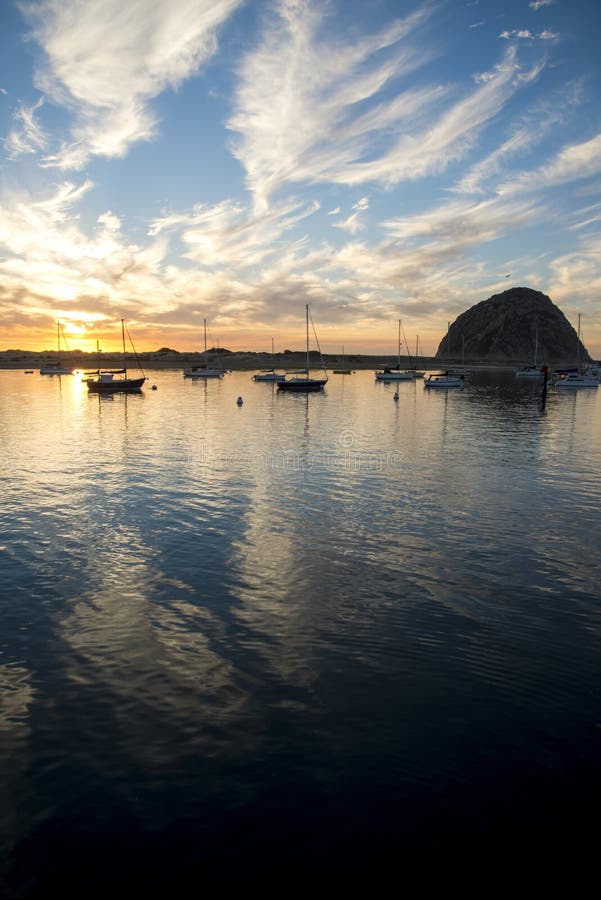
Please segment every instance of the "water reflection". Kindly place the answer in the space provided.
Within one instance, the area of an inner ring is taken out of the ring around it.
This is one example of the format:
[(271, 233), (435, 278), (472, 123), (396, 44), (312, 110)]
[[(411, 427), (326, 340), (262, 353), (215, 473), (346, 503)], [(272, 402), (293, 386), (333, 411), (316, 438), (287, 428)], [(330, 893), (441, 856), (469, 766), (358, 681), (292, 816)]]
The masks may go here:
[[(598, 399), (549, 395), (544, 415), (537, 392), (508, 378), (474, 375), (461, 393), (432, 394), (413, 383), (399, 386), (399, 401), (368, 372), (328, 383), (327, 394), (304, 397), (280, 393), (239, 373), (213, 383), (187, 381), (178, 372), (157, 374), (158, 391), (144, 397), (90, 398), (82, 384), (33, 383), (7, 372), (0, 397), (3, 507), (0, 511), (0, 587), (3, 615), (1, 684), (6, 698), (0, 724), (7, 736), (5, 826), (28, 867), (43, 844), (35, 831), (45, 823), (68, 841), (82, 820), (92, 832), (125, 821), (133, 834), (161, 833), (185, 819), (196, 841), (197, 829), (244, 814), (271, 846), (273, 824), (317, 821), (311, 803), (327, 799), (329, 826), (316, 829), (315, 846), (332, 834), (391, 834), (400, 841), (398, 809), (437, 823), (444, 792), (453, 822), (462, 816), (466, 797), (481, 790), (493, 802), (499, 778), (510, 784), (514, 771), (571, 766), (591, 741), (598, 660), (597, 601), (601, 451)], [(67, 853), (55, 837), (55, 860)]]

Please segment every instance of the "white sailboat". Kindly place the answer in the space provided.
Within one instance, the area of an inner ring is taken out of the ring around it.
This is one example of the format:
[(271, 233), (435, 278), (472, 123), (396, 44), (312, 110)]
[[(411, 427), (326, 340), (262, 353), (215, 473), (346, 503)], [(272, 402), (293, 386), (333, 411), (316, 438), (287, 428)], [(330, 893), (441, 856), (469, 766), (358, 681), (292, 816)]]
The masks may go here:
[[(56, 360), (43, 362), (40, 367), (39, 374), (44, 375), (69, 375), (73, 374), (73, 369), (62, 364), (60, 357), (61, 349), (61, 326), (60, 321), (57, 321), (57, 349), (59, 355)], [(63, 338), (66, 346), (66, 340), (63, 334)]]
[(581, 372), (580, 363), (580, 330), (581, 314), (578, 314), (577, 349), (576, 367), (575, 370), (563, 372), (558, 374), (554, 382), (555, 388), (564, 389), (591, 388), (596, 388), (600, 386), (599, 368), (589, 367)]
[(516, 370), (515, 373), (518, 378), (527, 378), (544, 379), (544, 372), (542, 367), (538, 363), (538, 328), (537, 326), (535, 334), (534, 361), (532, 365), (525, 366)]
[(431, 373), (424, 377), (424, 387), (429, 388), (463, 388), (465, 383), (465, 376), (461, 373), (456, 373), (449, 371), (444, 372)]
[(190, 367), (184, 370), (183, 377), (190, 378), (222, 378), (225, 374), (223, 368), (210, 368), (208, 365), (207, 336), (206, 319), (204, 319), (204, 364)]
[(416, 377), (413, 369), (401, 369), (401, 321), (399, 318), (398, 325), (398, 359), (397, 366), (393, 368), (385, 368), (381, 371), (375, 372), (375, 377), (377, 381), (383, 381), (387, 382), (392, 381), (411, 380)]

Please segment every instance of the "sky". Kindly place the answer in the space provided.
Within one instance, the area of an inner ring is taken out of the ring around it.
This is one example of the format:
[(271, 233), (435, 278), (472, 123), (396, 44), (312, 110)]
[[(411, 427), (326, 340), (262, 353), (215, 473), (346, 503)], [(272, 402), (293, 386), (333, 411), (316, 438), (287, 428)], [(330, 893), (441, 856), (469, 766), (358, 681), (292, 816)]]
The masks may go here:
[(601, 357), (601, 6), (598, 0), (406, 0), (36, 0), (0, 0), (0, 349), (55, 349), (58, 320), (72, 349), (118, 348), (123, 317), (139, 351), (169, 347), (182, 351), (202, 349), (204, 320), (211, 344), (235, 350), (272, 351), (303, 348), (305, 304), (309, 305), (323, 352), (396, 354), (399, 319), (408, 344), (433, 354), (453, 319), (474, 304), (515, 285), (545, 292), (565, 313), (594, 357)]

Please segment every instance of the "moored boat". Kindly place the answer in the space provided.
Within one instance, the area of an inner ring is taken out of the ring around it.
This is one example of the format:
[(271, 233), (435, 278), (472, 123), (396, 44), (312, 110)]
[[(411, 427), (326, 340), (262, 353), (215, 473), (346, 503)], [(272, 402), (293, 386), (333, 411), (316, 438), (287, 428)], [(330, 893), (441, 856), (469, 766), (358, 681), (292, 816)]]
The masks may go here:
[[(57, 321), (57, 350), (59, 355), (56, 360), (46, 361), (40, 365), (39, 374), (44, 375), (73, 375), (73, 369), (63, 364), (60, 358), (61, 348), (61, 332), (62, 330), (60, 321)], [(66, 340), (63, 333), (63, 339), (66, 346)]]
[(146, 380), (145, 376), (134, 378), (127, 378), (127, 369), (121, 369), (119, 370), (100, 370), (95, 373), (85, 373), (88, 374), (96, 374), (97, 378), (91, 378), (87, 379), (87, 383), (88, 391), (92, 393), (104, 394), (125, 393), (132, 393), (139, 392)]
[(581, 367), (580, 362), (580, 330), (581, 314), (578, 314), (577, 346), (576, 357), (576, 365), (571, 368), (556, 369), (555, 374), (554, 387), (561, 389), (594, 388), (599, 387), (601, 380), (601, 368), (596, 364), (590, 364), (585, 367)]
[(332, 374), (341, 374), (343, 375), (348, 374), (352, 374), (352, 370), (346, 366), (346, 361), (345, 357), (344, 344), (342, 350), (342, 360), (341, 364), (339, 368), (332, 369)]
[(424, 387), (429, 388), (464, 388), (464, 374), (456, 374), (448, 372), (429, 373), (424, 379)]
[(103, 370), (99, 369), (91, 372), (85, 372), (84, 375), (93, 376), (86, 379), (88, 392), (105, 395), (119, 393), (138, 393), (147, 379), (144, 375), (134, 378), (128, 377), (127, 370), (125, 366), (125, 326), (123, 318), (121, 322), (122, 334), (122, 349), (124, 364), (124, 368), (113, 370)]
[(184, 369), (183, 377), (188, 378), (200, 378), (205, 379), (222, 378), (226, 372), (221, 368), (209, 368), (208, 361), (206, 318), (204, 321), (204, 363)]
[(545, 371), (544, 367), (538, 364), (538, 328), (536, 328), (535, 333), (534, 356), (533, 364), (524, 366), (515, 370), (516, 377), (533, 379), (543, 379), (545, 375)]
[(314, 378), (310, 376), (309, 357), (309, 317), (310, 319), (309, 305), (306, 303), (306, 365), (305, 369), (295, 373), (290, 373), (282, 380), (277, 382), (277, 387), (279, 391), (304, 393), (321, 391), (328, 380), (327, 375), (323, 378)]
[(544, 369), (545, 368), (533, 365), (525, 366), (515, 371), (516, 377), (523, 378), (544, 379)]
[(389, 381), (407, 381), (424, 376), (424, 372), (418, 372), (414, 366), (403, 369), (401, 367), (401, 319), (398, 322), (398, 361), (396, 367), (386, 367), (374, 374), (377, 381), (391, 382)]
[(600, 384), (599, 378), (591, 374), (576, 372), (570, 372), (565, 374), (561, 374), (554, 380), (554, 387), (562, 389), (587, 388), (597, 388)]
[(252, 376), (252, 380), (256, 382), (268, 382), (272, 383), (282, 381), (286, 378), (284, 373), (278, 373), (275, 369), (271, 369), (266, 371), (256, 374)]

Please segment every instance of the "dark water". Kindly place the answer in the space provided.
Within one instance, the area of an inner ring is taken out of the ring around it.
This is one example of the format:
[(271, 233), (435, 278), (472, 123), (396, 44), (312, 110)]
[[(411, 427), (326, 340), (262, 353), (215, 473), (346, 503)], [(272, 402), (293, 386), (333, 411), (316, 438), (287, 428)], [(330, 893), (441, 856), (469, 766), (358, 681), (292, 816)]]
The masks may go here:
[(82, 896), (116, 889), (179, 896), (189, 885), (248, 883), (373, 883), (446, 860), (470, 867), (483, 858), (502, 868), (510, 860), (589, 858), (596, 847), (601, 739), (600, 610), (601, 390), (549, 395), (543, 407), (540, 386), (520, 383), (512, 375), (478, 374), (462, 392), (427, 393), (420, 382), (388, 386), (374, 383), (373, 372), (331, 377), (323, 396), (289, 396), (240, 372), (214, 383), (193, 383), (175, 372), (153, 373), (143, 395), (103, 400), (89, 395), (79, 380), (1, 371), (0, 678), (2, 896)]

